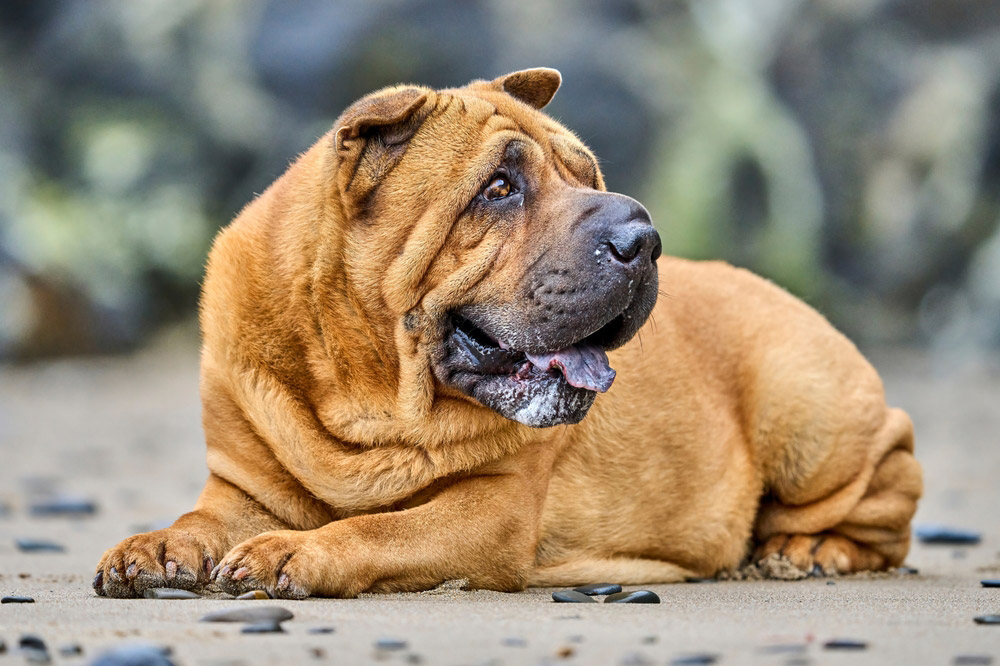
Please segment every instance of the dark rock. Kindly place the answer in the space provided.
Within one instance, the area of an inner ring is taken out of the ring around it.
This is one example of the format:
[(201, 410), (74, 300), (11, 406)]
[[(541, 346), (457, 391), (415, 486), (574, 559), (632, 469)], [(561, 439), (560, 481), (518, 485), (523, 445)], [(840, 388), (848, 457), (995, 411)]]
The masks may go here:
[(930, 544), (961, 545), (974, 545), (981, 542), (981, 534), (975, 531), (967, 530), (940, 525), (921, 525), (915, 527), (914, 534), (921, 543)]
[(318, 627), (312, 627), (307, 630), (307, 633), (312, 634), (331, 634), (335, 632), (335, 628), (330, 626), (320, 626)]
[(33, 603), (35, 602), (34, 598), (28, 596), (16, 595), (8, 595), (10, 596), (5, 596), (0, 599), (0, 603), (4, 604), (13, 603)]
[(608, 595), (617, 593), (622, 591), (621, 585), (609, 583), (595, 583), (574, 588), (574, 591), (581, 593), (588, 596), (603, 595)]
[(1000, 579), (985, 579), (981, 581), (982, 587), (987, 588), (1000, 588)]
[(241, 629), (241, 633), (248, 634), (275, 633), (284, 633), (283, 629), (278, 621), (262, 621), (248, 624)]
[(171, 588), (150, 588), (143, 591), (143, 597), (149, 599), (174, 600), (197, 599), (202, 597), (198, 594), (189, 590)]
[(44, 641), (39, 636), (31, 634), (23, 634), (19, 641), (19, 648), (24, 649), (34, 649), (43, 651), (47, 651), (47, 647)]
[(825, 581), (827, 586), (832, 586), (836, 585), (836, 582), (832, 580)]
[(853, 639), (833, 639), (824, 643), (823, 648), (829, 650), (865, 650), (868, 646), (867, 642)]
[(169, 648), (145, 644), (122, 645), (103, 653), (88, 666), (174, 666), (174, 662), (169, 658), (170, 654)]
[(527, 647), (527, 642), (525, 639), (518, 637), (506, 637), (501, 640), (501, 644), (508, 647)]
[(78, 644), (66, 644), (59, 647), (59, 654), (64, 657), (83, 656), (83, 648)]
[(407, 645), (406, 641), (400, 639), (388, 637), (383, 637), (375, 640), (375, 647), (380, 650), (394, 651), (406, 649)]
[(580, 592), (573, 590), (560, 590), (552, 593), (552, 598), (554, 602), (561, 603), (597, 603), (594, 599)]
[(993, 662), (992, 656), (983, 654), (971, 654), (969, 655), (958, 655), (954, 657), (953, 664), (960, 666), (990, 666)]
[(82, 516), (93, 515), (97, 510), (97, 506), (94, 501), (83, 497), (61, 494), (32, 501), (29, 508), (31, 514), (35, 516)]
[(19, 538), (14, 540), (17, 548), (20, 552), (65, 552), (65, 547), (57, 542), (41, 539)]
[(1000, 625), (1000, 615), (994, 614), (990, 614), (988, 615), (977, 616), (973, 619), (977, 624)]
[(284, 608), (277, 606), (252, 605), (216, 611), (208, 614), (201, 618), (201, 622), (241, 622), (248, 623), (281, 622), (294, 618), (292, 613)]
[(243, 600), (265, 600), (271, 598), (267, 592), (263, 590), (252, 590), (236, 597), (236, 599)]
[(683, 666), (709, 665), (718, 662), (718, 655), (705, 653), (707, 654), (695, 654), (676, 658), (670, 661), (670, 665)]
[(635, 591), (622, 592), (610, 595), (604, 599), (604, 603), (630, 603), (653, 604), (657, 604), (661, 603), (660, 598), (654, 592), (647, 590), (633, 590)]

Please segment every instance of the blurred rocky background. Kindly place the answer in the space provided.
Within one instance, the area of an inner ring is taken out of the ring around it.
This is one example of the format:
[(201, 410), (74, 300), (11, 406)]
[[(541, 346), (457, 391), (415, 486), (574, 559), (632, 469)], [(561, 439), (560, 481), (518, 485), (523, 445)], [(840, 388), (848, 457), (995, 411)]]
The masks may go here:
[(548, 110), (576, 131), (600, 155), (610, 188), (641, 198), (654, 214), (668, 253), (697, 258), (720, 257), (767, 275), (816, 306), (846, 332), (867, 344), (926, 344), (955, 351), (1000, 345), (1000, 3), (984, 0), (631, 0), (383, 1), (361, 0), (8, 0), (0, 4), (0, 358), (16, 359), (133, 349), (163, 325), (193, 318), (205, 256), (214, 233), (326, 130), (345, 106), (368, 91), (399, 81), (445, 87), (541, 64), (562, 70), (565, 85)]

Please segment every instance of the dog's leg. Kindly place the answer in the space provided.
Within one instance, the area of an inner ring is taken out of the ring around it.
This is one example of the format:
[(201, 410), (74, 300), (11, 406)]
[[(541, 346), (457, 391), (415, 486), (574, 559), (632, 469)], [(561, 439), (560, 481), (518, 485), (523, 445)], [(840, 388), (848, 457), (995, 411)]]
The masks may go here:
[(537, 568), (529, 576), (528, 585), (534, 587), (574, 586), (590, 582), (607, 581), (623, 584), (672, 583), (680, 582), (697, 574), (669, 562), (659, 560), (623, 557), (621, 558), (582, 558), (555, 565)]
[(922, 490), (921, 470), (913, 455), (913, 431), (909, 417), (899, 409), (886, 409), (884, 420), (866, 443), (846, 442), (843, 452), (833, 445), (827, 450), (825, 462), (804, 478), (789, 477), (782, 480), (781, 487), (788, 489), (788, 495), (808, 495), (810, 487), (847, 477), (847, 481), (821, 497), (804, 502), (776, 493), (776, 501), (764, 504), (758, 517), (756, 530), (760, 545), (755, 553), (758, 560), (774, 556), (783, 557), (805, 572), (832, 574), (897, 566), (903, 562), (909, 547), (909, 525)]
[(520, 471), (498, 463), (474, 476), (450, 482), (425, 503), (402, 510), (349, 517), (310, 531), (281, 530), (256, 536), (234, 547), (219, 564), (214, 580), (224, 591), (234, 594), (260, 588), (277, 597), (301, 598), (307, 596), (353, 597), (364, 591), (384, 592), (425, 590), (450, 579), (468, 579), (471, 587), (510, 591), (523, 589), (534, 564), (540, 514), (545, 495), (552, 455), (537, 450), (524, 457)]
[(100, 596), (129, 597), (141, 596), (146, 589), (158, 587), (197, 589), (206, 584), (213, 568), (231, 546), (255, 534), (286, 526), (238, 488), (211, 474), (193, 511), (183, 515), (168, 528), (132, 536), (105, 552), (98, 565), (93, 587)]

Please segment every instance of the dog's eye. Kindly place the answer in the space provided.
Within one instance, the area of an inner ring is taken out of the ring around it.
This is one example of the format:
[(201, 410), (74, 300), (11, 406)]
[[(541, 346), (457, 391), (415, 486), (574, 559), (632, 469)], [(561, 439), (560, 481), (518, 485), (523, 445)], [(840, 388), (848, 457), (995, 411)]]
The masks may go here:
[(507, 197), (512, 193), (513, 189), (509, 178), (502, 174), (495, 174), (491, 179), (489, 184), (482, 190), (482, 195), (486, 201), (491, 201), (501, 199)]

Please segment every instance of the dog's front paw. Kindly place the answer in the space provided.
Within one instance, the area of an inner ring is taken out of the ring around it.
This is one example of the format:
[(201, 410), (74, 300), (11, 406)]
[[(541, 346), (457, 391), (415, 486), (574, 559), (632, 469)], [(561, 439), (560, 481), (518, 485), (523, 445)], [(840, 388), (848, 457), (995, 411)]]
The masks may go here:
[(852, 573), (858, 571), (883, 569), (886, 565), (885, 558), (866, 546), (839, 535), (829, 534), (815, 534), (813, 535), (775, 535), (762, 544), (755, 553), (755, 560), (759, 563), (776, 558), (790, 563), (798, 569), (810, 575), (831, 575)]
[(303, 599), (316, 591), (313, 582), (317, 568), (327, 563), (319, 561), (312, 561), (311, 550), (307, 547), (305, 533), (286, 530), (269, 532), (252, 538), (234, 547), (220, 562), (211, 573), (212, 578), (221, 589), (230, 594), (237, 595), (253, 590), (263, 590), (276, 598)]
[(145, 590), (158, 587), (167, 587), (194, 590), (200, 588), (207, 583), (214, 564), (213, 558), (208, 548), (194, 536), (173, 527), (129, 537), (105, 553), (98, 566), (92, 585), (98, 595), (122, 598), (142, 596)]

